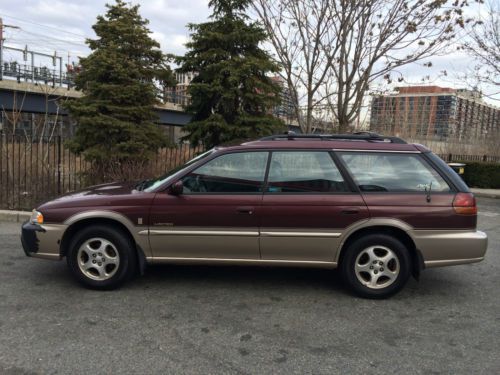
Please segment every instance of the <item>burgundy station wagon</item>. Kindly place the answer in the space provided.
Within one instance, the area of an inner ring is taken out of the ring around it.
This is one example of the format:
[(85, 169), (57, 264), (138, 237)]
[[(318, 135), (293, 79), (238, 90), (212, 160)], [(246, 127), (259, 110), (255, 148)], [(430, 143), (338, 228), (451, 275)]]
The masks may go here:
[(148, 263), (198, 263), (256, 265), (279, 265), (338, 268), (347, 285), (358, 295), (375, 298), (387, 297), (401, 289), (411, 275), (417, 276), (424, 268), (472, 263), (483, 260), (487, 246), (487, 235), (476, 230), (477, 210), (475, 199), (459, 176), (438, 157), (422, 145), (408, 144), (399, 138), (380, 136), (371, 132), (342, 135), (284, 135), (268, 137), (236, 146), (215, 148), (190, 161), (182, 167), (156, 179), (132, 183), (114, 183), (96, 186), (62, 196), (39, 206), (22, 229), (22, 243), (27, 256), (59, 260), (66, 257), (70, 270), (79, 281), (91, 288), (110, 289), (120, 285), (137, 272), (143, 272)]

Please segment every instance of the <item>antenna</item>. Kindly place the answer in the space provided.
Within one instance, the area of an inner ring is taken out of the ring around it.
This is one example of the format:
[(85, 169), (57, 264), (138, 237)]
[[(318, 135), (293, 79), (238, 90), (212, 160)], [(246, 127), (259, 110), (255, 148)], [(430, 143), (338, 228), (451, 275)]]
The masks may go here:
[(426, 200), (428, 203), (431, 202), (431, 194), (430, 196), (432, 187), (432, 181), (430, 181), (429, 188), (427, 188), (427, 185), (425, 189), (425, 190), (427, 194), (426, 196)]

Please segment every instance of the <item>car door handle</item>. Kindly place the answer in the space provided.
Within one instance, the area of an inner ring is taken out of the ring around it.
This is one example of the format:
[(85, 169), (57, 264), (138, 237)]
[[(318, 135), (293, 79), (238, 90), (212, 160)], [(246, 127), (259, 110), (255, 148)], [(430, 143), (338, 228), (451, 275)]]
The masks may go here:
[(252, 215), (254, 211), (254, 207), (237, 207), (237, 212), (243, 214), (247, 214)]
[(346, 210), (342, 210), (341, 213), (345, 215), (354, 215), (359, 213), (359, 210), (357, 209), (344, 209)]

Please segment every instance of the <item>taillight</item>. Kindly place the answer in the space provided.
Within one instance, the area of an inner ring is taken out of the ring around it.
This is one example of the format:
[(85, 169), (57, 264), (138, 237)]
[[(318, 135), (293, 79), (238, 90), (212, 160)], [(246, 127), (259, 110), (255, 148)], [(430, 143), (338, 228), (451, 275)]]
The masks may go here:
[(477, 215), (477, 209), (476, 202), (475, 198), (472, 193), (457, 193), (454, 199), (453, 204), (454, 209), (457, 214), (466, 215)]

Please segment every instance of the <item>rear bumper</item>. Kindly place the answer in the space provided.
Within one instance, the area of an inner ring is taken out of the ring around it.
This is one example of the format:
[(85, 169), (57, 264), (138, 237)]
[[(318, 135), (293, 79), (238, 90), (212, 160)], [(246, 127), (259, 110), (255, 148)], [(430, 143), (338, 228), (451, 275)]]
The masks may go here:
[(23, 223), (21, 233), (21, 241), (24, 252), (27, 256), (48, 259), (57, 260), (61, 259), (59, 249), (60, 242), (66, 226), (64, 225), (52, 225), (54, 224), (43, 225), (33, 224), (28, 221)]
[(483, 232), (479, 231), (449, 230), (415, 230), (410, 233), (415, 243), (416, 247), (422, 255), (425, 267), (437, 267), (471, 263), (478, 262), (483, 260), (487, 249), (488, 241), (487, 235)]

